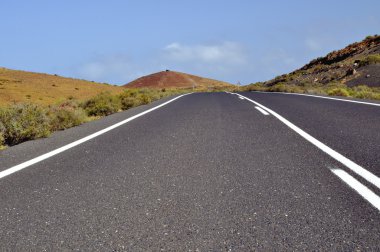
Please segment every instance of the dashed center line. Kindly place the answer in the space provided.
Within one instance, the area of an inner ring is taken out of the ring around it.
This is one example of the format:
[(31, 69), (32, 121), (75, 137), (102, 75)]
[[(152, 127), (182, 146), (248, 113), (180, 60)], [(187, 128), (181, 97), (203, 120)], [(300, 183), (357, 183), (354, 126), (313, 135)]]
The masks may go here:
[[(283, 117), (272, 110), (257, 102), (242, 95), (235, 93), (230, 93), (236, 95), (237, 95), (255, 104), (255, 108), (259, 107), (260, 108), (266, 111), (278, 119), (286, 125), (305, 139), (333, 158), (348, 168), (355, 173), (374, 185), (375, 186), (380, 189), (380, 178), (374, 174), (344, 156), (326, 145), (318, 140), (295, 125)], [(351, 176), (347, 173), (342, 170), (332, 170), (334, 174), (340, 178), (352, 188), (356, 191), (364, 198), (378, 209), (380, 210), (380, 198), (373, 192)]]

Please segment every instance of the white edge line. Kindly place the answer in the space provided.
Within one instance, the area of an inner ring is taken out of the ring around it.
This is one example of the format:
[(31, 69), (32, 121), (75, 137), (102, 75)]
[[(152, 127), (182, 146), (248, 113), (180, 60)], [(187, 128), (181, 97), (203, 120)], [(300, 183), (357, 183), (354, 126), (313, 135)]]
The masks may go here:
[(257, 106), (254, 107), (263, 114), (265, 115), (269, 115), (269, 113), (263, 109)]
[(102, 130), (96, 132), (88, 136), (61, 147), (30, 160), (2, 171), (0, 173), (0, 179), (5, 177), (14, 173), (46, 159), (63, 152), (85, 142), (103, 134), (114, 129), (135, 119), (155, 110), (164, 106), (184, 96), (189, 94), (184, 94), (176, 97), (166, 102), (156, 106), (138, 114), (128, 118), (120, 122), (110, 126)]
[[(255, 101), (243, 96), (247, 100), (251, 102), (264, 109), (274, 116), (286, 125), (304, 138), (311, 143), (333, 158), (341, 163), (357, 174), (365, 179), (380, 189), (380, 178), (374, 174), (337, 152), (321, 142), (304, 131), (286, 119), (272, 110)], [(241, 97), (243, 95), (237, 94)]]
[(315, 95), (305, 94), (296, 93), (278, 92), (269, 92), (257, 91), (253, 91), (251, 92), (265, 93), (269, 93), (284, 94), (291, 95), (306, 96), (319, 98), (326, 99), (341, 101), (355, 103), (369, 105), (375, 106), (379, 106), (380, 108), (380, 104), (376, 103), (366, 102), (352, 100), (340, 99), (341, 98), (328, 97)]
[(356, 179), (343, 170), (339, 169), (331, 169), (332, 172), (348, 185), (353, 189), (359, 194), (376, 208), (380, 211), (380, 197), (377, 195), (372, 191), (361, 183)]

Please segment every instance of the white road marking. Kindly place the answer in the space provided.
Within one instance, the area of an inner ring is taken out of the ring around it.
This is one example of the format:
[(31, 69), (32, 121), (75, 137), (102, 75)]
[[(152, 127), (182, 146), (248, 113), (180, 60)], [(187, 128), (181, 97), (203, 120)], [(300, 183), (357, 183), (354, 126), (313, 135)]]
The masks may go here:
[(269, 115), (269, 113), (263, 109), (257, 106), (254, 107), (263, 114), (265, 115)]
[(264, 109), (268, 112), (274, 116), (286, 125), (304, 138), (311, 143), (333, 158), (341, 163), (357, 174), (365, 179), (380, 189), (380, 178), (374, 174), (352, 161), (321, 142), (304, 131), (283, 117), (272, 110), (266, 107), (259, 103), (239, 94), (236, 95), (241, 96), (247, 100)]
[(339, 169), (331, 169), (331, 171), (359, 194), (376, 208), (380, 211), (380, 197), (353, 177), (343, 170)]
[(369, 105), (375, 106), (379, 106), (380, 108), (380, 104), (378, 103), (365, 102), (352, 100), (343, 99), (331, 97), (320, 96), (316, 95), (304, 94), (295, 93), (277, 92), (269, 92), (257, 91), (253, 91), (251, 92), (266, 93), (271, 93), (282, 94), (291, 95), (306, 96), (319, 98), (326, 99), (341, 101), (355, 103)]
[(131, 121), (146, 114), (164, 106), (188, 94), (183, 94), (157, 106), (156, 106), (138, 114), (128, 118), (120, 122), (110, 126), (102, 130), (96, 132), (86, 137), (80, 139), (64, 146), (42, 155), (20, 164), (7, 169), (0, 172), (0, 179), (30, 166), (58, 154), (74, 147), (85, 142), (90, 140), (103, 134), (114, 129)]
[(244, 100), (244, 98), (239, 96), (240, 99)]

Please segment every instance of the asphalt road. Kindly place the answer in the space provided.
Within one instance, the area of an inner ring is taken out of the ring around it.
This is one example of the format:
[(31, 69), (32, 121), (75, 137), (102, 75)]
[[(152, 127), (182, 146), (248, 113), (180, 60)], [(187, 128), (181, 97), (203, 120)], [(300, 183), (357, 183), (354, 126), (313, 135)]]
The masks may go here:
[[(379, 153), (380, 107), (309, 97), (279, 94), (244, 93), (242, 97), (227, 93), (203, 93), (184, 96), (164, 106), (92, 139), (0, 179), (0, 250), (21, 251), (29, 250), (42, 251), (69, 250), (94, 251), (206, 251), (331, 250), (380, 250), (380, 210), (364, 196), (358, 193), (332, 171), (346, 172), (377, 196), (380, 192), (378, 188), (314, 145), (271, 113), (264, 116), (247, 97), (274, 111), (317, 139), (376, 176), (380, 176)], [(165, 100), (120, 113), (68, 130), (56, 133), (50, 138), (24, 143), (0, 152), (0, 172), (77, 140), (163, 103)]]

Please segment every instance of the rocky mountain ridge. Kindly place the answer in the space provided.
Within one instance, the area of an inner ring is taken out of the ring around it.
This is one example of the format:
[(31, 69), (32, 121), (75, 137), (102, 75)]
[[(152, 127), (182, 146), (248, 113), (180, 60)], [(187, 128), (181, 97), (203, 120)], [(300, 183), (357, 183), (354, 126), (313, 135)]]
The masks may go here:
[(380, 87), (380, 35), (375, 35), (373, 36), (369, 36), (362, 41), (351, 44), (344, 48), (330, 53), (323, 57), (318, 58), (312, 61), (301, 68), (290, 73), (279, 76), (274, 79), (264, 82), (264, 85), (269, 87), (280, 83), (299, 86), (312, 85), (326, 85), (335, 82), (347, 85), (349, 87), (361, 85), (366, 85), (370, 87)]

